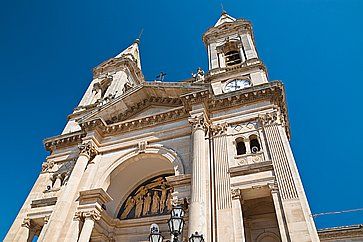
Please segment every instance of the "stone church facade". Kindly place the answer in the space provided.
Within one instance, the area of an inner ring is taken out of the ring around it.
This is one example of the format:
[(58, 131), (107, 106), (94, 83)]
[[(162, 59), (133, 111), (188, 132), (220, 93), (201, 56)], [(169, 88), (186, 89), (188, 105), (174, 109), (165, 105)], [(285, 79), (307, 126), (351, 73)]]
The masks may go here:
[[(205, 241), (244, 241), (248, 242), (297, 241), (319, 241), (319, 236), (315, 226), (289, 142), (290, 132), (284, 85), (279, 81), (268, 81), (266, 68), (257, 53), (251, 23), (242, 19), (235, 19), (224, 12), (215, 25), (207, 30), (203, 37), (207, 50), (209, 69), (206, 73), (199, 68), (192, 78), (177, 82), (145, 81), (141, 68), (138, 40), (118, 55), (102, 63), (93, 70), (93, 79), (79, 104), (68, 117), (68, 123), (61, 134), (44, 140), (45, 147), (50, 153), (43, 164), (41, 173), (9, 231), (4, 241), (31, 241), (37, 236), (39, 241), (148, 241), (150, 223), (158, 223), (164, 236), (168, 234), (167, 222), (171, 208), (175, 205), (181, 205), (185, 209), (183, 241), (196, 231), (204, 236)], [(339, 237), (334, 229), (324, 232), (322, 241), (338, 241)]]

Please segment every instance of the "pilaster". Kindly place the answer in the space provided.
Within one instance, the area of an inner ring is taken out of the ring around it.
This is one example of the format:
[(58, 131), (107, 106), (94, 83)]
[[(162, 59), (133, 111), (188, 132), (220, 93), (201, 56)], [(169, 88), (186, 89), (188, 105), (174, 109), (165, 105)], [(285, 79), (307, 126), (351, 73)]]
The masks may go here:
[(233, 219), (233, 232), (235, 236), (233, 241), (238, 242), (246, 242), (243, 216), (242, 203), (243, 199), (242, 198), (240, 189), (232, 189), (231, 192), (232, 203)]
[[(309, 216), (306, 212), (307, 201), (303, 193), (301, 192), (302, 188), (300, 178), (295, 174), (297, 173), (296, 166), (292, 165), (295, 161), (289, 160), (288, 150), (283, 142), (283, 138), (281, 134), (284, 124), (284, 117), (277, 111), (258, 116), (262, 125), (268, 146), (275, 174), (277, 186), (279, 190), (279, 194), (281, 198), (282, 209), (286, 219), (287, 229), (287, 239), (289, 238), (293, 241), (319, 241), (315, 227), (311, 219), (308, 218)], [(274, 200), (275, 207), (279, 205)], [(279, 226), (281, 225), (279, 220)]]
[(223, 123), (224, 124), (211, 125), (210, 132), (212, 136), (213, 146), (213, 158), (212, 162), (213, 168), (213, 176), (212, 181), (214, 181), (214, 192), (216, 199), (215, 209), (216, 211), (215, 218), (217, 227), (216, 228), (216, 233), (217, 241), (234, 241), (233, 222), (230, 218), (232, 217), (232, 202), (230, 190), (230, 182), (228, 156), (226, 131), (227, 133), (227, 124)]
[(290, 241), (287, 231), (286, 222), (282, 208), (280, 202), (281, 204), (281, 202), (277, 185), (275, 184), (269, 184), (269, 186), (275, 209), (275, 213), (277, 218), (278, 225), (282, 242), (286, 242)]
[(70, 212), (72, 205), (75, 201), (77, 197), (78, 193), (79, 185), (88, 164), (98, 153), (95, 145), (93, 141), (87, 141), (79, 145), (80, 153), (69, 179), (68, 182), (58, 200), (52, 213), (50, 221), (48, 225), (44, 230), (44, 234), (41, 234), (38, 240), (41, 241), (57, 241), (61, 235), (62, 229), (66, 221), (67, 216)]

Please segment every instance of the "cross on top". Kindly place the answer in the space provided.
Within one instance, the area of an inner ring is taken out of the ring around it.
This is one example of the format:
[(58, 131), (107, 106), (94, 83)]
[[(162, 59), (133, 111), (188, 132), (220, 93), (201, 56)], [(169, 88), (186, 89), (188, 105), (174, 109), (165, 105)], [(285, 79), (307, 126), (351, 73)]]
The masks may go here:
[(156, 76), (158, 82), (159, 81), (163, 81), (165, 76), (166, 76), (166, 73), (162, 72), (160, 72), (160, 74)]

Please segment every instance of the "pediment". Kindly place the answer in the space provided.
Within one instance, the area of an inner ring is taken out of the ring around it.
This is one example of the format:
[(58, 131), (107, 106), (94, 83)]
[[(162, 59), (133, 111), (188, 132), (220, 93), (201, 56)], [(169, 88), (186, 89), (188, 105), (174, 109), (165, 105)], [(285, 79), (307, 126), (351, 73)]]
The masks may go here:
[(180, 96), (200, 90), (201, 90), (202, 86), (193, 86), (187, 83), (144, 83), (135, 87), (135, 88), (93, 111), (82, 118), (79, 122), (82, 123), (98, 119), (102, 120), (108, 125), (134, 119), (138, 119), (146, 117), (150, 117), (164, 113), (174, 112), (173, 110), (182, 108), (183, 104)]
[(145, 110), (141, 110), (134, 115), (129, 118), (134, 119), (136, 119), (150, 116), (162, 113), (167, 112), (176, 107), (168, 106), (163, 106), (156, 104), (151, 104), (145, 108), (143, 109)]

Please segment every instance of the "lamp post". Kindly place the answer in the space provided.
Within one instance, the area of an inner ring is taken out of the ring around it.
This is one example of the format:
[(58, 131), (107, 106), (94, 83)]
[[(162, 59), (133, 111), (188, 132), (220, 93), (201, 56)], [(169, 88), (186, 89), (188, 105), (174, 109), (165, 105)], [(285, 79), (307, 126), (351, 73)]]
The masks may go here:
[(189, 242), (204, 242), (204, 239), (202, 234), (198, 234), (198, 232), (195, 232), (194, 235), (193, 233), (189, 239)]
[[(170, 218), (168, 221), (169, 230), (171, 235), (172, 235), (172, 239), (170, 241), (174, 242), (178, 242), (179, 240), (179, 235), (181, 235), (182, 234), (185, 222), (183, 218), (184, 216), (184, 210), (179, 206), (174, 206), (172, 209)], [(151, 224), (150, 229), (149, 242), (163, 242), (163, 237), (160, 232), (159, 227), (157, 224)], [(204, 242), (204, 239), (202, 234), (198, 234), (198, 232), (194, 232), (189, 239), (189, 242)]]
[[(183, 230), (185, 221), (183, 220), (184, 213), (183, 209), (179, 206), (176, 206), (172, 208), (170, 220), (169, 218), (168, 223), (170, 233), (172, 236), (172, 241), (174, 242), (178, 242), (179, 235), (181, 235)], [(159, 228), (157, 224), (152, 224), (150, 228), (150, 232), (149, 239), (150, 242), (161, 242), (163, 241), (163, 237), (160, 232)]]
[(150, 226), (150, 230), (149, 241), (152, 242), (161, 242), (163, 241), (163, 237), (160, 232), (159, 230), (159, 226), (157, 224), (153, 224)]

